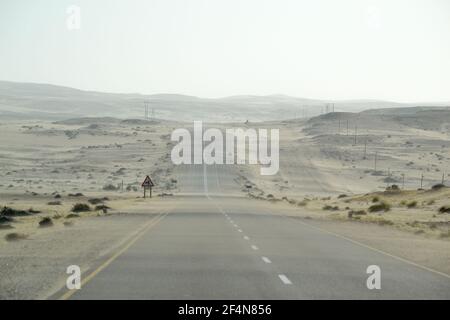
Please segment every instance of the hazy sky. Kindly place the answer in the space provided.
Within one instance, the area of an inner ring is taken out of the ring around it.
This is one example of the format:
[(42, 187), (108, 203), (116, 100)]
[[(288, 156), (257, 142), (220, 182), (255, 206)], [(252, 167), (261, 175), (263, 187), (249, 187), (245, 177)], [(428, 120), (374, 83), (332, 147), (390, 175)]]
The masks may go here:
[[(0, 0), (0, 80), (53, 83), (84, 89), (115, 92), (166, 93), (181, 93), (206, 97), (217, 97), (239, 94), (285, 94), (303, 97), (331, 99), (368, 98), (402, 101), (450, 101), (450, 0), (389, 0), (385, 1), (351, 0), (300, 1), (296, 0), (103, 0), (70, 1), (60, 0)], [(69, 15), (65, 10), (71, 5), (77, 5), (81, 10), (81, 29), (69, 30), (66, 25)]]

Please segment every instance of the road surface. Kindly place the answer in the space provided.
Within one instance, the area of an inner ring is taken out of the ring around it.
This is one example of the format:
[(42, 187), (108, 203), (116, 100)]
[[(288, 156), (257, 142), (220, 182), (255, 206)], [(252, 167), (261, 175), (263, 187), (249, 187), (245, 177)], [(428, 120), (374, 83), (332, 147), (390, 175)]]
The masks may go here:
[[(415, 265), (321, 230), (300, 219), (294, 219), (272, 212), (266, 201), (247, 200), (234, 180), (236, 176), (236, 168), (225, 165), (186, 165), (177, 167), (176, 173), (179, 181), (180, 194), (173, 198), (175, 208), (162, 213), (145, 225), (137, 237), (120, 251), (97, 267), (83, 275), (83, 284), (81, 290), (66, 291), (61, 298), (66, 299), (391, 299), (450, 299), (450, 277)], [(381, 290), (369, 290), (366, 285), (367, 276), (366, 270), (371, 264), (381, 267)]]

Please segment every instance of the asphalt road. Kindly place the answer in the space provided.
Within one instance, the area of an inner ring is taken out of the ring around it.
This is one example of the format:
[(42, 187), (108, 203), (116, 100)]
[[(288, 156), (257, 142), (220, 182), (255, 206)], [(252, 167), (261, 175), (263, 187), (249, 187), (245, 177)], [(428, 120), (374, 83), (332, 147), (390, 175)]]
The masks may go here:
[[(218, 166), (191, 165), (178, 167), (177, 174), (181, 194), (173, 199), (177, 208), (164, 213), (155, 220), (150, 220), (136, 239), (110, 259), (84, 275), (82, 289), (66, 292), (62, 298), (69, 299), (396, 299), (450, 299), (450, 277), (432, 271), (371, 249), (316, 228), (304, 221), (273, 214), (266, 202), (246, 199), (235, 182), (235, 168), (226, 165)], [(369, 265), (378, 265), (381, 270), (381, 289), (369, 290), (366, 285), (367, 276), (366, 270)]]

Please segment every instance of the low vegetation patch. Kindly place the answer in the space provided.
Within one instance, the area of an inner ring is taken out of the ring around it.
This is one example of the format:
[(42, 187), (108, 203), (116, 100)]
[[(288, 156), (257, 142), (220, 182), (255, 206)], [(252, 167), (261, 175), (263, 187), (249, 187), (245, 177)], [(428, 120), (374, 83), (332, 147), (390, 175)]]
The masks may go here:
[(93, 205), (97, 205), (98, 204), (103, 203), (104, 200), (100, 198), (92, 198), (88, 200), (89, 203)]
[(339, 209), (339, 207), (338, 206), (334, 206), (326, 205), (321, 209), (329, 211), (338, 211)]
[(376, 223), (382, 226), (387, 225), (394, 225), (394, 224), (391, 220), (383, 219), (379, 219), (375, 222), (378, 222)]
[[(390, 192), (388, 191), (400, 191), (400, 189), (398, 185), (394, 184), (392, 185), (387, 187), (386, 190), (386, 191)], [(395, 181), (391, 181), (389, 182), (393, 182)], [(389, 181), (384, 181), (387, 182)]]
[(115, 191), (119, 190), (119, 186), (115, 186), (111, 184), (106, 184), (108, 185), (103, 186), (103, 190), (108, 191)]
[(46, 204), (48, 205), (53, 205), (51, 206), (56, 205), (61, 205), (62, 204), (61, 201), (51, 201)]
[(76, 193), (72, 194), (68, 194), (69, 197), (80, 197), (85, 196), (81, 193)]
[(109, 209), (111, 209), (111, 208), (107, 206), (102, 204), (103, 205), (97, 205), (94, 210), (97, 211), (101, 210), (105, 212)]
[(88, 204), (81, 203), (77, 203), (72, 207), (71, 211), (74, 212), (87, 212), (92, 210)]
[(6, 235), (5, 238), (8, 241), (17, 241), (22, 239), (26, 239), (27, 237), (27, 235), (19, 233), (10, 233)]
[(389, 204), (385, 202), (380, 202), (370, 206), (368, 209), (369, 212), (378, 212), (382, 211), (386, 212), (390, 210), (390, 208), (391, 208)]
[(49, 217), (44, 217), (44, 218), (40, 220), (39, 225), (41, 227), (48, 227), (53, 226), (53, 222), (51, 218)]
[(438, 184), (433, 185), (431, 189), (434, 190), (439, 190), (446, 187), (444, 184), (440, 183)]
[(443, 206), (439, 208), (439, 213), (450, 213), (450, 206)]
[(13, 219), (11, 217), (5, 216), (0, 216), (0, 225), (3, 224), (9, 223), (13, 222)]
[(412, 201), (406, 204), (407, 208), (415, 208), (417, 205), (417, 201)]
[(298, 206), (303, 207), (307, 205), (310, 200), (306, 199), (302, 199), (304, 200), (298, 202), (297, 205)]
[(25, 216), (30, 215), (30, 212), (28, 211), (22, 210), (18, 210), (8, 207), (3, 207), (1, 211), (0, 212), (0, 216), (5, 216), (9, 217), (18, 216)]
[(356, 215), (365, 215), (368, 213), (364, 210), (351, 210), (350, 209), (349, 214)]
[(73, 218), (77, 218), (81, 217), (77, 214), (72, 213), (70, 214), (69, 214), (64, 218), (69, 219)]

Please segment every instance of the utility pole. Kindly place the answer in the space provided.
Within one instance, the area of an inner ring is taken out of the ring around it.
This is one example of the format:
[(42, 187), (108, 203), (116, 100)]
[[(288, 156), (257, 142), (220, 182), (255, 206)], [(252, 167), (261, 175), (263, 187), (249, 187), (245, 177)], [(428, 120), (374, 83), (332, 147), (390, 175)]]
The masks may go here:
[(420, 189), (423, 189), (423, 182), (424, 176), (422, 172), (421, 176)]
[(367, 144), (367, 138), (365, 138), (364, 141), (364, 155), (363, 159), (365, 160), (366, 158)]
[(149, 117), (149, 103), (148, 101), (144, 101), (144, 113), (145, 111), (144, 118), (147, 120)]
[(442, 174), (442, 183), (441, 181), (442, 185), (444, 185), (444, 181), (445, 173), (444, 171)]
[(147, 113), (148, 111), (146, 102), (144, 100), (144, 119), (147, 119)]
[(356, 145), (357, 137), (357, 125), (355, 125), (355, 129), (354, 140), (354, 145)]
[(375, 152), (374, 166), (374, 170), (376, 173), (377, 169), (377, 156), (378, 152)]

